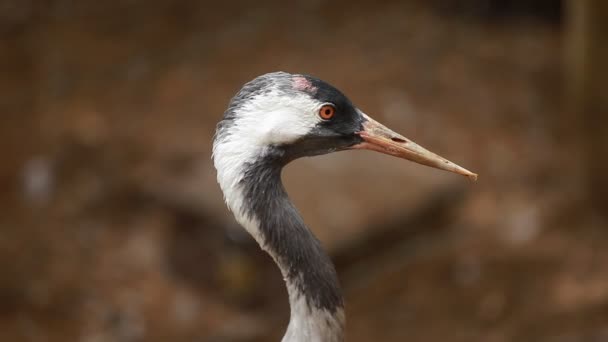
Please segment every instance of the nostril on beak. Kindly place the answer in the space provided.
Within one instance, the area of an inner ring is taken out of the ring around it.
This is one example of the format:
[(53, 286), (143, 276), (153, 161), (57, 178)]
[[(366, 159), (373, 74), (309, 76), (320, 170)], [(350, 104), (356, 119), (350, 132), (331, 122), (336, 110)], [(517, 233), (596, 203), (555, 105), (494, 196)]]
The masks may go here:
[(391, 140), (395, 142), (403, 143), (407, 143), (407, 141), (403, 139), (395, 137), (392, 137)]

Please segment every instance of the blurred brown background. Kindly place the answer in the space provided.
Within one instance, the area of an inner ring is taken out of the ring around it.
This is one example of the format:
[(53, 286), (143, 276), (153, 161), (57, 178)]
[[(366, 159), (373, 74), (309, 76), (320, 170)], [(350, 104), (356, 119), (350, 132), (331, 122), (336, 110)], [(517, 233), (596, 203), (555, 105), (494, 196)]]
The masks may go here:
[(608, 165), (606, 77), (608, 5), (603, 0), (537, 1), (456, 0), (452, 1), (227, 1), (223, 2), (135, 0), (127, 1), (0, 1), (0, 105), (2, 109), (0, 187), (0, 341), (274, 341), (282, 336), (290, 313), (279, 270), (235, 222), (223, 203), (209, 154), (214, 128), (230, 98), (243, 83), (262, 73), (279, 70), (316, 75), (340, 88), (364, 111), (422, 145), (480, 174), (475, 184), (454, 175), (372, 153), (348, 152), (296, 161), (284, 172), (285, 183), (294, 201), (335, 260), (346, 297), (347, 341), (608, 341), (608, 259), (605, 200)]

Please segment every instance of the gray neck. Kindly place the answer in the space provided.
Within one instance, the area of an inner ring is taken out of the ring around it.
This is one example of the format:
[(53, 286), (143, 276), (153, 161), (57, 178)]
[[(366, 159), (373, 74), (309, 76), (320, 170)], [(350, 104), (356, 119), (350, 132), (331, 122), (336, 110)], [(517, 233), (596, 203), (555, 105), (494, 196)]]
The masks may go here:
[(335, 269), (330, 259), (323, 250), (318, 240), (305, 225), (297, 210), (289, 199), (282, 184), (280, 176), (283, 165), (281, 159), (267, 156), (253, 163), (248, 164), (244, 175), (239, 184), (242, 190), (244, 214), (257, 222), (259, 234), (258, 241), (273, 258), (279, 267), (285, 279), (289, 296), (291, 311), (290, 323), (283, 341), (342, 341), (344, 323), (343, 302)]

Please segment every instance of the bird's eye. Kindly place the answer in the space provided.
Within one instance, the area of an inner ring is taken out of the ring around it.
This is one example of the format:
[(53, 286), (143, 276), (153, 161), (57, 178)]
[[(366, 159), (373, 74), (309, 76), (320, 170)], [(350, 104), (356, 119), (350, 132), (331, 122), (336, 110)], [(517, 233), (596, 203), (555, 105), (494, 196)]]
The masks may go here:
[(320, 109), (319, 111), (319, 115), (322, 119), (327, 120), (331, 119), (335, 114), (335, 112), (336, 110), (334, 106), (330, 105), (323, 105)]

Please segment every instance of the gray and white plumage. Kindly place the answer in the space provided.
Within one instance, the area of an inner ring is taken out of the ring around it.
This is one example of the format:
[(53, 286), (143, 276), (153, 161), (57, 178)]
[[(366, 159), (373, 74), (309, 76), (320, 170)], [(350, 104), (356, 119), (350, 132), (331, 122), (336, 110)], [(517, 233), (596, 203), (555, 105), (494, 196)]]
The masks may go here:
[(353, 131), (358, 130), (362, 118), (349, 101), (333, 87), (324, 89), (325, 93), (319, 93), (319, 88), (330, 86), (307, 76), (278, 72), (261, 76), (246, 84), (231, 101), (222, 121), (218, 124), (213, 149), (213, 161), (218, 172), (217, 178), (228, 205), (238, 221), (274, 259), (280, 267), (287, 284), (291, 307), (291, 319), (284, 341), (342, 341), (344, 323), (343, 304), (334, 267), (317, 240), (306, 226), (295, 208), (289, 200), (280, 179), (281, 168), (288, 162), (300, 156), (319, 154), (353, 144), (360, 140), (354, 134), (347, 139), (327, 127), (316, 112), (326, 103), (322, 96), (331, 97), (332, 102), (338, 102), (351, 119), (342, 123)]
[[(278, 265), (286, 282), (292, 314), (283, 342), (337, 342), (343, 340), (345, 322), (342, 296), (334, 266), (289, 199), (281, 182), (281, 171), (286, 164), (297, 158), (318, 155), (348, 149), (368, 149), (412, 160), (416, 162), (473, 177), (476, 175), (428, 151), (376, 122), (354, 106), (346, 96), (329, 84), (311, 76), (278, 72), (260, 76), (245, 84), (231, 100), (222, 120), (218, 123), (213, 144), (213, 158), (218, 180), (228, 206), (239, 223), (247, 230)], [(325, 119), (318, 113), (329, 104), (336, 112), (330, 119)]]

